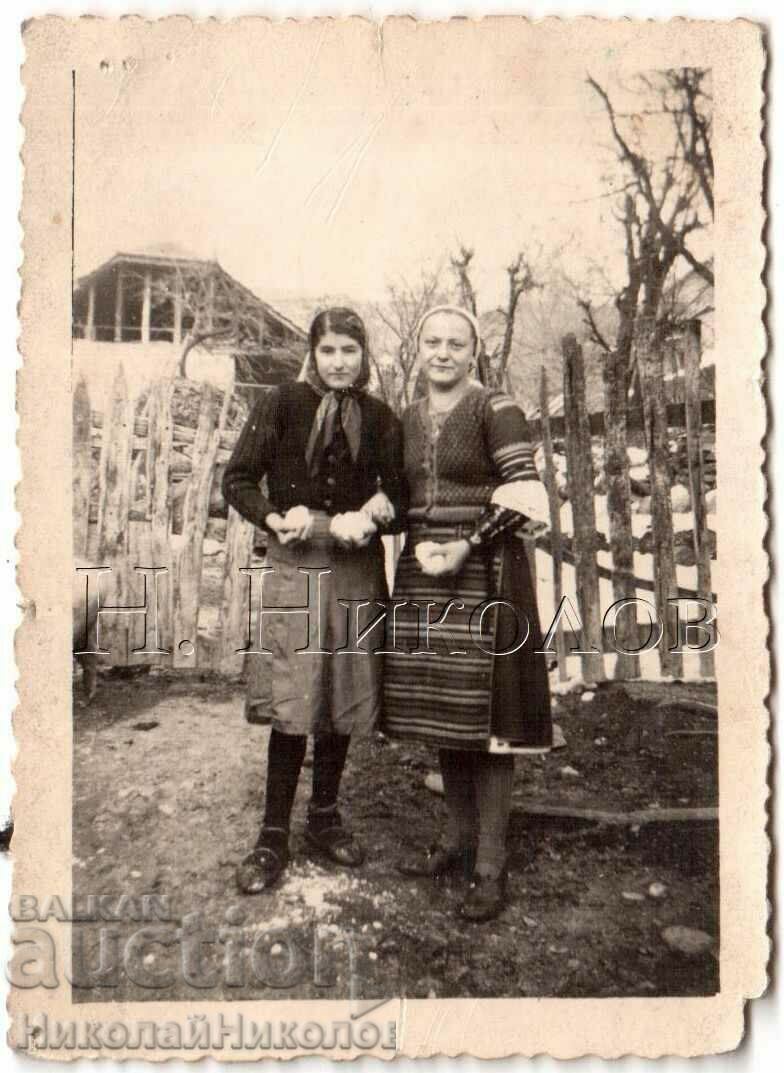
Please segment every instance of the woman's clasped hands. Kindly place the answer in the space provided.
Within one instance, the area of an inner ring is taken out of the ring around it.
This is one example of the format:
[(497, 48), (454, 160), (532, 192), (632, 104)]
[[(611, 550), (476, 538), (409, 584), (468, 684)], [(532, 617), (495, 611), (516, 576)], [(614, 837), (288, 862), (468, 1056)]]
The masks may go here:
[(452, 541), (439, 543), (431, 541), (426, 541), (418, 543), (414, 551), (423, 573), (435, 577), (459, 573), (469, 556), (472, 548), (465, 538)]
[(336, 515), (330, 521), (330, 532), (334, 540), (343, 547), (365, 547), (377, 530), (376, 524), (368, 512), (364, 509), (357, 511), (351, 511)]
[(275, 532), (281, 545), (302, 543), (308, 540), (313, 530), (314, 520), (312, 513), (307, 507), (300, 505), (290, 508), (284, 516), (277, 513), (270, 513), (265, 519), (267, 526)]

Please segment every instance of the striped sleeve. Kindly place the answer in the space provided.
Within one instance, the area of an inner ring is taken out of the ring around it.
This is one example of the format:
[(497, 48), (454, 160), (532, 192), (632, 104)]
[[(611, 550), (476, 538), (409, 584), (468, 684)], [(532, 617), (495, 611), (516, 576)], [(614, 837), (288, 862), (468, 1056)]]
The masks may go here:
[(509, 396), (500, 392), (494, 392), (488, 399), (486, 415), (487, 441), (495, 468), (501, 482), (494, 492), (491, 500), (493, 504), (507, 508), (536, 521), (549, 522), (549, 503), (534, 460), (534, 453), (529, 438), (526, 419), (520, 406)]

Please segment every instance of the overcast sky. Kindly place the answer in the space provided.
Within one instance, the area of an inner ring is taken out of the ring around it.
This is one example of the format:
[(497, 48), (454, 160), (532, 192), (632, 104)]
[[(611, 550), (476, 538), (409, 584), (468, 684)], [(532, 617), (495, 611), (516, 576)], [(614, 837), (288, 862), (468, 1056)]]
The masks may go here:
[(532, 48), (499, 28), (484, 35), (479, 49), (475, 34), (455, 32), (446, 50), (411, 23), (385, 35), (383, 49), (365, 23), (326, 22), (308, 27), (289, 23), (249, 40), (245, 55), (222, 56), (218, 41), (197, 43), (185, 30), (178, 46), (133, 57), (107, 56), (104, 64), (76, 71), (76, 271), (83, 275), (116, 252), (175, 242), (200, 256), (213, 257), (259, 294), (352, 295), (359, 301), (382, 295), (386, 281), (431, 267), (460, 241), (476, 248), (476, 279), (485, 309), (503, 301), (504, 267), (519, 248), (539, 243), (551, 248), (573, 236), (574, 262), (594, 258), (615, 267), (620, 240), (610, 220), (612, 201), (599, 198), (609, 159), (606, 117), (584, 78), (588, 69), (615, 90), (632, 73), (611, 57), (549, 51), (545, 32)]

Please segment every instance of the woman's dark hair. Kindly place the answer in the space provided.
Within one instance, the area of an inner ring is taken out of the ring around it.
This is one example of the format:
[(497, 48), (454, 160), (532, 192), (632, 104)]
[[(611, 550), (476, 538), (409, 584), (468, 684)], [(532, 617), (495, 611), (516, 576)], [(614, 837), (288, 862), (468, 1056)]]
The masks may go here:
[(309, 333), (309, 339), (310, 353), (314, 354), (315, 350), (323, 336), (330, 332), (346, 335), (356, 341), (362, 349), (363, 357), (367, 356), (367, 334), (363, 321), (353, 310), (343, 307), (336, 307), (320, 312), (312, 322)]

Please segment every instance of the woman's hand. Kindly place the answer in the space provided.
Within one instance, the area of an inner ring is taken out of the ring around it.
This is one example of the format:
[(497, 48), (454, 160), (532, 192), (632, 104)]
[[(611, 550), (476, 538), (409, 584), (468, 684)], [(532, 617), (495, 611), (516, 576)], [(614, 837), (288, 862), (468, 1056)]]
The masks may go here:
[[(471, 553), (471, 547), (466, 538), (438, 544), (429, 542), (425, 545), (418, 545), (415, 553), (425, 574), (435, 577), (453, 575), (459, 573)], [(418, 552), (422, 547), (422, 554)]]
[(364, 504), (361, 510), (370, 516), (377, 525), (387, 525), (393, 521), (395, 516), (395, 511), (393, 506), (386, 494), (382, 491), (378, 491)]
[(301, 543), (308, 539), (312, 531), (314, 522), (311, 512), (307, 507), (300, 505), (290, 509), (284, 517), (274, 512), (266, 516), (265, 521), (266, 525), (276, 533), (279, 541), (282, 545)]
[(365, 547), (377, 530), (376, 524), (364, 510), (343, 513), (333, 516), (330, 525), (330, 532), (337, 543), (344, 547)]

